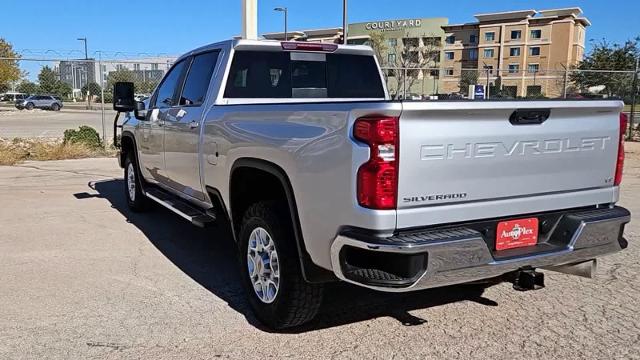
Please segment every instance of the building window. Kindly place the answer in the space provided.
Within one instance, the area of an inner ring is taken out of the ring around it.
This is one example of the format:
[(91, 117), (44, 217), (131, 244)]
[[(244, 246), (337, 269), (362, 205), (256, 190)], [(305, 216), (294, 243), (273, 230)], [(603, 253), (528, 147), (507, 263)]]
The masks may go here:
[(510, 48), (510, 56), (515, 57), (521, 56), (520, 55), (520, 48), (518, 47), (514, 47)]
[(403, 43), (405, 47), (418, 47), (419, 45), (419, 39), (417, 38), (403, 38)]
[(539, 64), (529, 64), (528, 67), (528, 72), (531, 73), (538, 73), (539, 71)]
[(521, 39), (521, 30), (512, 30), (511, 33), (511, 38), (512, 40), (516, 40)]
[(454, 69), (452, 68), (449, 68), (445, 69), (445, 75), (448, 76), (453, 76), (454, 74)]
[(436, 47), (440, 47), (441, 45), (441, 38), (437, 37), (426, 37), (422, 39), (424, 46)]
[(388, 54), (388, 59), (387, 59), (389, 64), (395, 64), (396, 62), (396, 54)]
[(395, 38), (390, 38), (389, 40), (388, 38), (388, 43), (389, 47), (394, 48), (398, 47), (397, 46), (397, 39)]
[(541, 37), (541, 31), (540, 29), (530, 30), (530, 38), (533, 39), (540, 39)]
[(529, 55), (534, 56), (539, 56), (540, 54), (540, 47), (531, 47), (529, 50)]
[(484, 65), (484, 69), (486, 72), (487, 70), (490, 75), (494, 74), (493, 73), (493, 66), (491, 65)]
[(509, 64), (508, 67), (508, 72), (511, 74), (517, 74), (519, 71), (519, 64)]
[(542, 95), (541, 86), (539, 85), (529, 85), (531, 86), (527, 86), (527, 96), (538, 96)]
[(447, 36), (445, 42), (448, 44), (454, 44), (456, 40), (455, 36), (451, 35), (452, 36)]
[(152, 64), (151, 65), (151, 69), (154, 70), (158, 70), (158, 64), (156, 63)]
[(445, 52), (445, 59), (450, 60), (454, 60), (455, 56), (454, 52), (450, 51), (452, 52), (447, 51), (449, 52)]
[(485, 58), (493, 58), (494, 56), (494, 49), (484, 49), (483, 56)]
[(518, 92), (518, 87), (516, 86), (509, 86), (503, 85), (502, 90), (504, 94), (508, 97), (515, 98)]
[(135, 70), (139, 71), (140, 69), (140, 65), (141, 64), (138, 63), (134, 64), (134, 70)]
[(476, 49), (470, 49), (469, 52), (469, 59), (472, 60), (477, 60), (478, 58), (478, 50)]
[(485, 41), (490, 42), (496, 41), (495, 40), (495, 32), (486, 32), (485, 35)]
[(473, 34), (471, 35), (470, 36), (470, 43), (474, 44), (477, 43), (477, 35)]

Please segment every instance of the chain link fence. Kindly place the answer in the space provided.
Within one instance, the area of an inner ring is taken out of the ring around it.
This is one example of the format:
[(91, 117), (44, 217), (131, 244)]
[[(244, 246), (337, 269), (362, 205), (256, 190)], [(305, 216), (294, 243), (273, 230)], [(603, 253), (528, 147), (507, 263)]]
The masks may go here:
[[(531, 65), (525, 70), (511, 64), (507, 69), (495, 69), (489, 66), (478, 68), (445, 67), (431, 68), (412, 68), (382, 67), (391, 98), (398, 100), (467, 99), (481, 96), (486, 99), (548, 99), (621, 98), (627, 105), (624, 110), (630, 112), (630, 129), (636, 129), (640, 120), (633, 103), (640, 102), (638, 74), (633, 71), (546, 69)], [(23, 72), (22, 80), (10, 84), (10, 88), (1, 99), (0, 107), (13, 107), (15, 100), (31, 95), (51, 95), (59, 98), (64, 104), (63, 109), (101, 110), (103, 120), (106, 112), (111, 111), (113, 84), (119, 81), (134, 82), (137, 99), (143, 99), (149, 96), (175, 60), (171, 55), (124, 59), (84, 59), (24, 57), (15, 59), (0, 58), (0, 61), (15, 61)], [(101, 130), (105, 132), (104, 124)]]
[(382, 67), (389, 92), (393, 99), (402, 100), (455, 99), (584, 99), (614, 98), (621, 99), (626, 103), (624, 111), (630, 114), (629, 138), (640, 136), (637, 132), (640, 116), (636, 103), (640, 102), (640, 72), (605, 70), (545, 69), (534, 65), (522, 70), (519, 66), (511, 65), (506, 69), (495, 69), (489, 66), (478, 68), (408, 68)]
[(116, 82), (125, 81), (134, 82), (136, 99), (142, 100), (150, 96), (153, 91), (175, 60), (175, 57), (158, 57), (131, 59), (74, 59), (60, 58), (56, 59), (42, 58), (23, 58), (14, 59), (1, 58), (0, 61), (12, 61), (18, 64), (23, 74), (22, 79), (9, 84), (9, 88), (0, 95), (0, 109), (4, 110), (15, 109), (16, 102), (31, 97), (34, 108), (48, 108), (45, 102), (38, 103), (37, 97), (44, 96), (52, 96), (62, 103), (62, 110), (66, 112), (81, 111), (94, 111), (94, 115), (85, 117), (94, 119), (96, 113), (101, 112), (100, 124), (91, 123), (102, 135), (103, 139), (110, 139), (109, 131), (111, 119), (104, 117), (112, 115), (113, 86)]

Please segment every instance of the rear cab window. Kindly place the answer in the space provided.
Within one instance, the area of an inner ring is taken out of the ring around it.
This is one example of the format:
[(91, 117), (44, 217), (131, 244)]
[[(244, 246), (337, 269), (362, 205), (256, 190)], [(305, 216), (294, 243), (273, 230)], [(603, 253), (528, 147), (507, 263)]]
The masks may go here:
[(239, 50), (235, 52), (224, 94), (225, 98), (271, 98), (294, 99), (324, 98), (331, 99), (385, 99), (385, 93), (379, 71), (373, 56), (334, 53)]

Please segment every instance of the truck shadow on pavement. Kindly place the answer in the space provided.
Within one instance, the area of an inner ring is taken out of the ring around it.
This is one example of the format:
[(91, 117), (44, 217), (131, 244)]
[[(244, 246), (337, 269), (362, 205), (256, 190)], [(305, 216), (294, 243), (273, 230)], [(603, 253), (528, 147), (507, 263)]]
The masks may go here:
[[(146, 213), (134, 213), (128, 209), (123, 191), (123, 179), (91, 183), (91, 187), (97, 191), (97, 196), (86, 193), (73, 194), (79, 199), (90, 197), (99, 197), (108, 200), (114, 208), (125, 216), (128, 222), (136, 226), (161, 253), (183, 272), (214, 295), (227, 302), (231, 308), (244, 315), (250, 324), (264, 331), (271, 331), (263, 326), (252, 314), (239, 278), (239, 272), (235, 245), (229, 234), (216, 227), (202, 229), (194, 226), (167, 210), (155, 205)], [(429, 308), (462, 301), (469, 301), (488, 306), (497, 306), (497, 302), (483, 297), (485, 285), (461, 285), (402, 294), (381, 293), (344, 283), (337, 283), (326, 286), (323, 304), (315, 320), (301, 327), (283, 332), (290, 333), (299, 333), (334, 327), (368, 320), (380, 317), (391, 317), (399, 321), (402, 325), (411, 326), (426, 324), (427, 320), (411, 315), (409, 311)]]

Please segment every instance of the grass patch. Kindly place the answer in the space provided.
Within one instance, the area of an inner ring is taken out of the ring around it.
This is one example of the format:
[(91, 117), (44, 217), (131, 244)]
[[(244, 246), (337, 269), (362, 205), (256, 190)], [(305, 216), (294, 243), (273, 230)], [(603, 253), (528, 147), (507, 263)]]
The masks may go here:
[(74, 159), (94, 157), (110, 157), (115, 156), (116, 150), (111, 147), (107, 149), (94, 147), (81, 142), (64, 142), (60, 139), (26, 139), (17, 138), (13, 139), (0, 139), (0, 165), (14, 165), (29, 160), (55, 160)]

